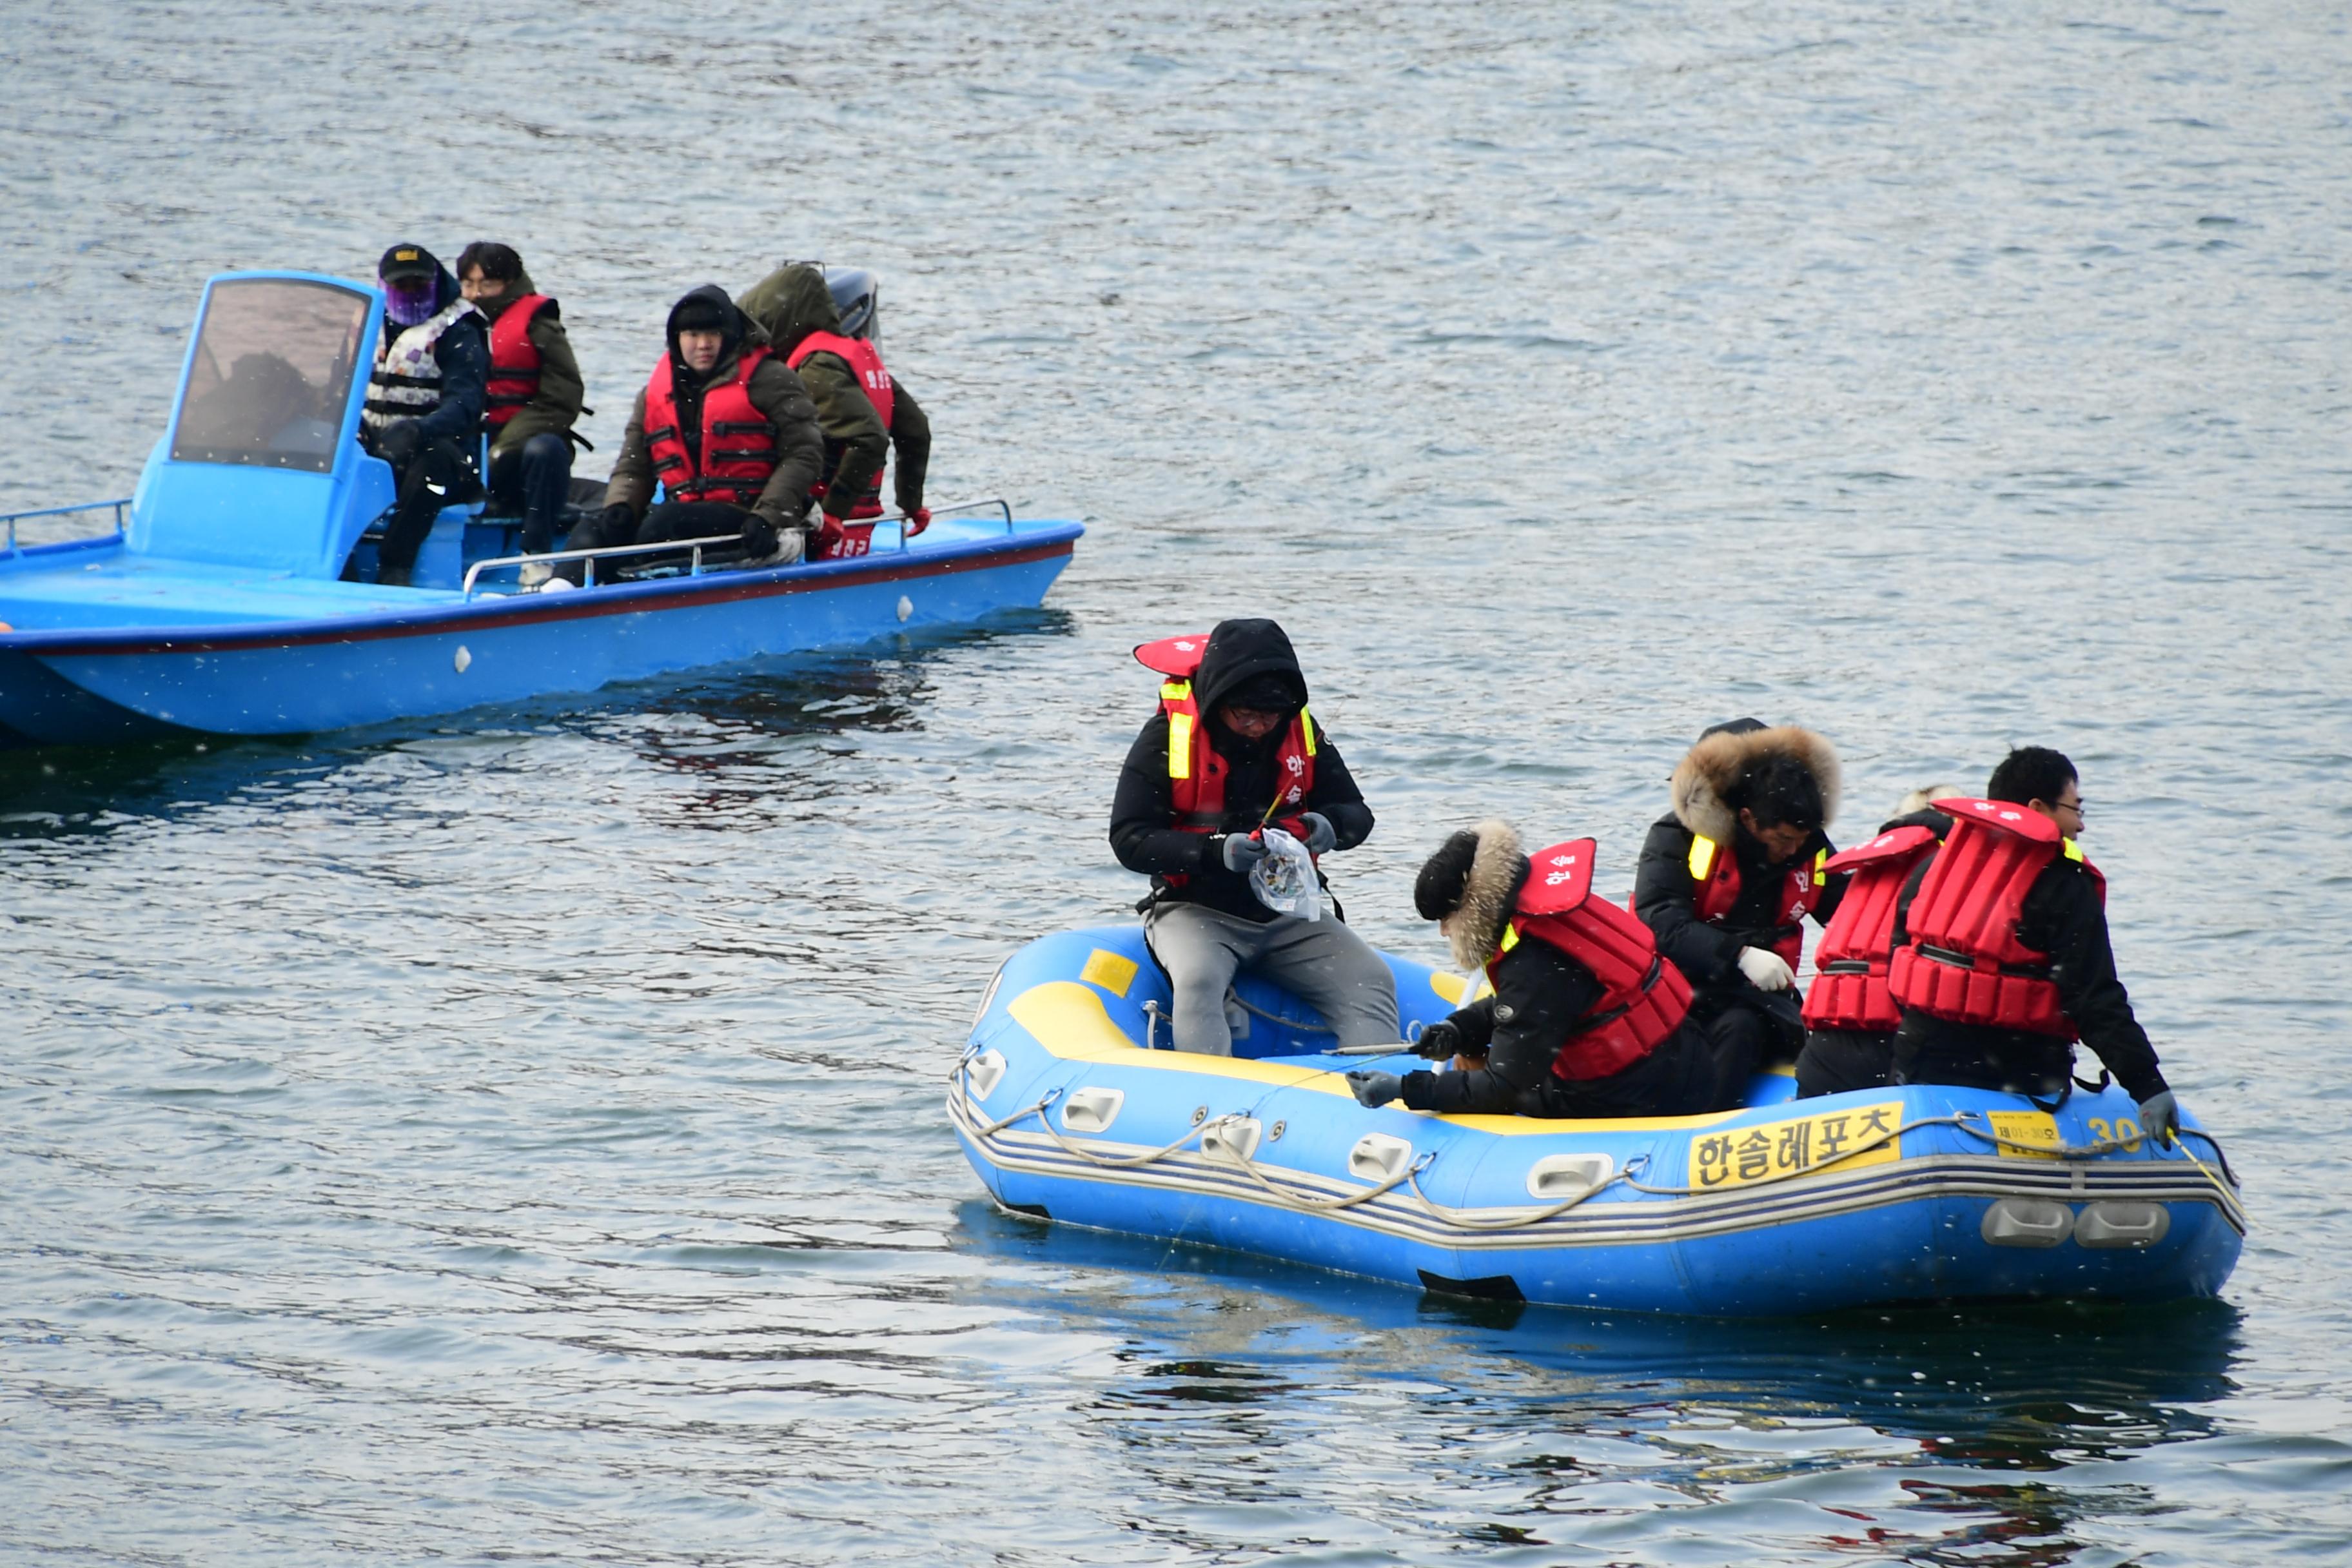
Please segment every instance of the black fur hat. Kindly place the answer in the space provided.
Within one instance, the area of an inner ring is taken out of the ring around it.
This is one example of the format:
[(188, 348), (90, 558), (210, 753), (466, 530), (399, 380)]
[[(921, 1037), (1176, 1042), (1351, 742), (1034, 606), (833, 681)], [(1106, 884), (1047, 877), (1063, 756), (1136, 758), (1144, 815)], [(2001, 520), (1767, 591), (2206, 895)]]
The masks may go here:
[(1416, 910), (1424, 920), (1438, 921), (1454, 912), (1461, 906), (1480, 839), (1476, 831), (1462, 830), (1452, 834), (1423, 865), (1413, 886)]

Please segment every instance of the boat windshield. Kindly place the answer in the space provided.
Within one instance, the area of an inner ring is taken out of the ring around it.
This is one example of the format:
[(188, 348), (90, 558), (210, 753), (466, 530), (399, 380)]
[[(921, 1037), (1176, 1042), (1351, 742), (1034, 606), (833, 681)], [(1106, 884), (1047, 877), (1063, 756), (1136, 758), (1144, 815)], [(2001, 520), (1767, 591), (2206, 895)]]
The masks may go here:
[(322, 473), (331, 471), (370, 304), (367, 295), (345, 286), (281, 279), (249, 279), (219, 282), (212, 289), (202, 322), (171, 454), (173, 460), (269, 467)]

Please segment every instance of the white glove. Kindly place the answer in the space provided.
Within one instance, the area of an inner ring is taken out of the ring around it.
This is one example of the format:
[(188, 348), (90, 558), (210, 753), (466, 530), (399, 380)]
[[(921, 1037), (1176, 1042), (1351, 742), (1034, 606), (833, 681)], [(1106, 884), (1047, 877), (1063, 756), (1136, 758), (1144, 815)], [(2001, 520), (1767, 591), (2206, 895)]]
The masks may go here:
[(1788, 989), (1793, 983), (1793, 973), (1789, 964), (1776, 953), (1768, 950), (1743, 946), (1738, 957), (1738, 967), (1747, 979), (1759, 989), (1769, 992)]

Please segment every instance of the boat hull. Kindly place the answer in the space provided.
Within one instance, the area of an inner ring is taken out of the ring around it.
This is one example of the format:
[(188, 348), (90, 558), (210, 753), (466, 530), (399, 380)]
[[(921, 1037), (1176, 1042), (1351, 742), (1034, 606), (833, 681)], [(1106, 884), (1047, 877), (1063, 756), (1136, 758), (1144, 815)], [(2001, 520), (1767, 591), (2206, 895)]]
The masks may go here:
[[(1247, 988), (1255, 1057), (1208, 1058), (1143, 1047), (1165, 1034), (1166, 985), (1132, 928), (1063, 933), (1031, 944), (1001, 972), (949, 1095), (949, 1112), (968, 1158), (998, 1204), (1050, 1220), (1249, 1252), (1454, 1293), (1582, 1308), (1759, 1317), (1900, 1301), (2068, 1297), (2147, 1301), (2214, 1295), (2235, 1267), (2245, 1221), (2234, 1185), (2208, 1145), (2200, 1164), (2137, 1135), (2131, 1102), (2117, 1091), (2077, 1095), (2051, 1116), (2017, 1096), (1924, 1085), (1794, 1102), (1785, 1075), (1761, 1079), (1749, 1109), (1704, 1117), (1562, 1122), (1358, 1107), (1339, 1075), (1364, 1062), (1314, 1053), (1312, 1037), (1264, 1015), (1299, 1016), (1278, 994)], [(1458, 980), (1391, 958), (1407, 1026), (1443, 1016), (1460, 994)], [(1402, 1055), (1376, 1064), (1394, 1072), (1423, 1064)]]
[(1069, 559), (1080, 529), (1076, 524), (1029, 524), (980, 542), (763, 571), (726, 572), (554, 594), (493, 597), (303, 620), (16, 633), (0, 637), (0, 722), (33, 743), (103, 743), (145, 728), (255, 735), (325, 731), (502, 703), (773, 654), (859, 645), (912, 629), (974, 622), (992, 613), (1036, 605)]

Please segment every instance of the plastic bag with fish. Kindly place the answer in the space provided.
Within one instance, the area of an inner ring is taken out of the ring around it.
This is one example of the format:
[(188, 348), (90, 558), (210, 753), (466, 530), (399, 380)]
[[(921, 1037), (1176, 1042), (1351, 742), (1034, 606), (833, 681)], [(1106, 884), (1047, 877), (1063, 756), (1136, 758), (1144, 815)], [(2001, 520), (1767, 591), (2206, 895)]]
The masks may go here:
[(1291, 915), (1309, 922), (1319, 919), (1322, 900), (1320, 882), (1312, 858), (1303, 843), (1283, 829), (1269, 826), (1263, 831), (1263, 841), (1270, 853), (1250, 869), (1249, 881), (1255, 895), (1262, 904), (1279, 914)]

